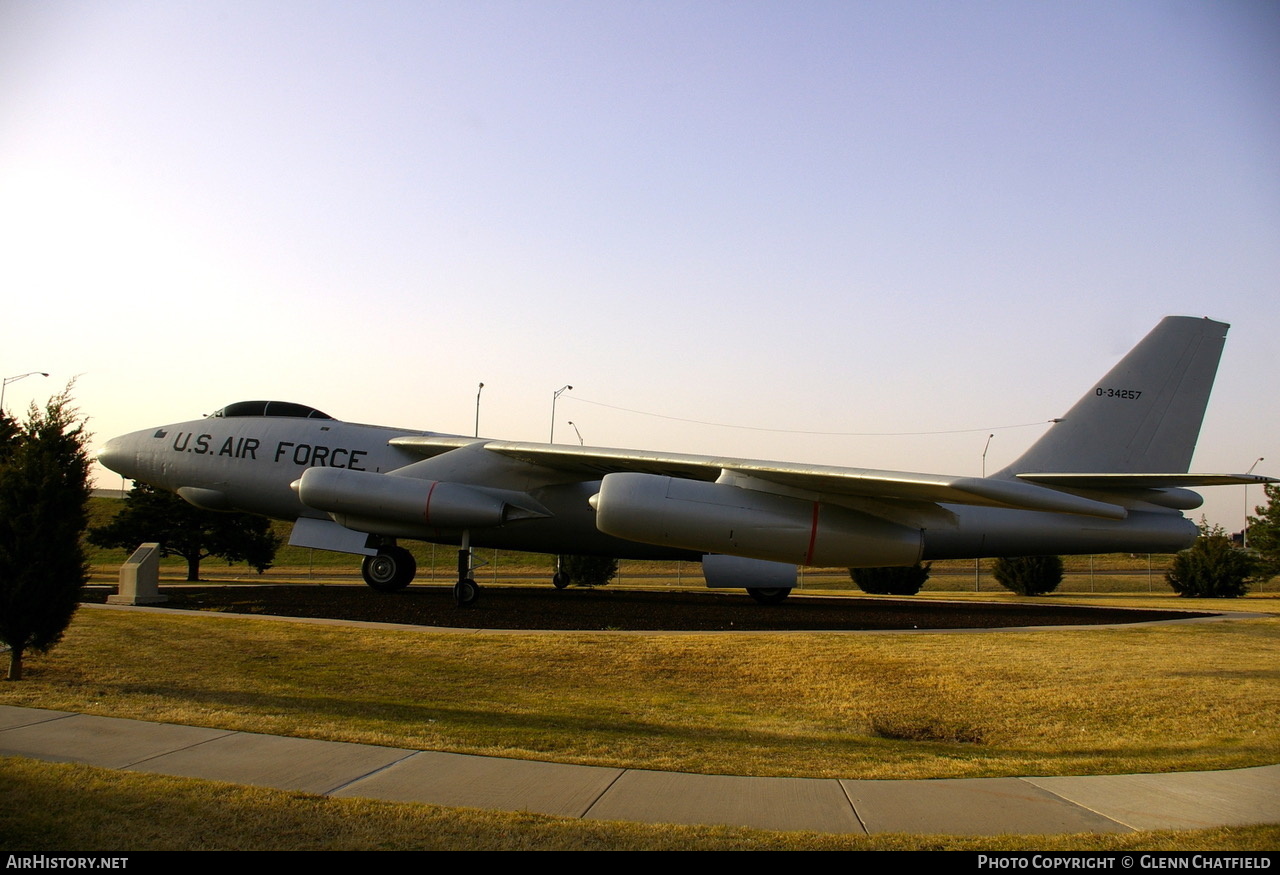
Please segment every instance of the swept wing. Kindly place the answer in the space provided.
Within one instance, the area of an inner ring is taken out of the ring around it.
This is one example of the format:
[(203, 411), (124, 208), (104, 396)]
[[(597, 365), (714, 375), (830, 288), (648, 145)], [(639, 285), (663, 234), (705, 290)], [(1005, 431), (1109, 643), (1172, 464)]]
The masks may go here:
[[(504, 441), (472, 441), (468, 444), (480, 443), (484, 450), (535, 465), (578, 474), (585, 479), (596, 479), (614, 473), (642, 473), (711, 482), (735, 475), (734, 484), (766, 492), (777, 491), (809, 493), (811, 497), (847, 496), (873, 499), (1001, 507), (1080, 514), (1120, 520), (1127, 515), (1123, 506), (1067, 493), (1033, 483), (954, 476), (684, 454), (591, 447), (578, 447)], [(391, 445), (432, 456), (457, 445), (433, 436), (408, 436), (392, 439)]]

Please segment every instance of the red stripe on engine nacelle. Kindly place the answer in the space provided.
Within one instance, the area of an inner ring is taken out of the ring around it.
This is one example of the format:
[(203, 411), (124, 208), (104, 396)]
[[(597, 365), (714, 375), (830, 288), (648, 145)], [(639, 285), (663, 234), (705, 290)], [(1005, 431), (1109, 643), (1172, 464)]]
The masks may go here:
[(818, 526), (819, 509), (820, 505), (816, 500), (813, 504), (811, 527), (811, 531), (808, 548), (805, 560), (806, 565), (812, 564), (813, 557), (816, 545), (816, 541)]
[(430, 506), (432, 495), (439, 481), (433, 481), (428, 493), (424, 507), (423, 519), (429, 526), (430, 522)]

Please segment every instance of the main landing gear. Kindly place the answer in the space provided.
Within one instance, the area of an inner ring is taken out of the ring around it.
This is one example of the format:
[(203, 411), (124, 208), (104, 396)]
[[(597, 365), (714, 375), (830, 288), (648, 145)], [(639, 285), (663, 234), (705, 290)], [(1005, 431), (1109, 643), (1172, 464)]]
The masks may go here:
[(380, 548), (376, 555), (366, 556), (362, 564), (362, 575), (366, 583), (376, 591), (389, 593), (404, 589), (411, 583), (416, 573), (416, 561), (411, 553), (405, 548), (393, 545)]
[[(410, 551), (397, 545), (380, 546), (377, 554), (365, 557), (362, 564), (362, 576), (367, 585), (379, 592), (390, 593), (402, 590), (410, 584), (416, 575), (417, 568), (416, 561)], [(472, 606), (479, 598), (480, 588), (473, 578), (472, 551), (470, 545), (469, 532), (464, 532), (461, 548), (458, 552), (458, 579), (453, 588), (455, 604), (460, 607)]]

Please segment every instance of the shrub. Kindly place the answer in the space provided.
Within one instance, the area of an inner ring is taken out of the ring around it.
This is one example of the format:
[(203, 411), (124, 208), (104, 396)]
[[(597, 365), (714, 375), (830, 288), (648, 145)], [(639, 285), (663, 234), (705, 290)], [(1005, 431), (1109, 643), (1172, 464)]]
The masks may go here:
[(618, 559), (609, 557), (593, 556), (564, 555), (560, 557), (559, 571), (568, 575), (570, 583), (582, 586), (602, 586), (607, 584), (615, 577), (618, 567)]
[(999, 584), (1012, 592), (1027, 596), (1035, 596), (1051, 592), (1057, 588), (1063, 577), (1063, 563), (1059, 556), (1004, 557), (996, 558), (992, 572)]
[(1221, 526), (1201, 526), (1201, 534), (1190, 548), (1177, 554), (1166, 576), (1166, 580), (1174, 591), (1183, 597), (1224, 598), (1244, 596), (1257, 569), (1257, 562), (1242, 550), (1236, 548)]
[(919, 592), (929, 576), (931, 563), (922, 564), (918, 562), (911, 566), (901, 566), (862, 568), (850, 568), (849, 572), (854, 583), (864, 592), (874, 594), (903, 595), (913, 595)]

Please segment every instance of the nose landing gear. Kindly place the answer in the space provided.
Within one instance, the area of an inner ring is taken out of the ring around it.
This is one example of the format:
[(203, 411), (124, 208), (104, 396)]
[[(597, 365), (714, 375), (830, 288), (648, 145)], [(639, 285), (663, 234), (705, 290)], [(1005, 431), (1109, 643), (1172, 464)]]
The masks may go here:
[(480, 589), (473, 578), (472, 552), (470, 544), (470, 535), (469, 530), (463, 530), (461, 545), (458, 554), (458, 579), (454, 586), (454, 596), (455, 604), (459, 607), (469, 607), (479, 599)]

